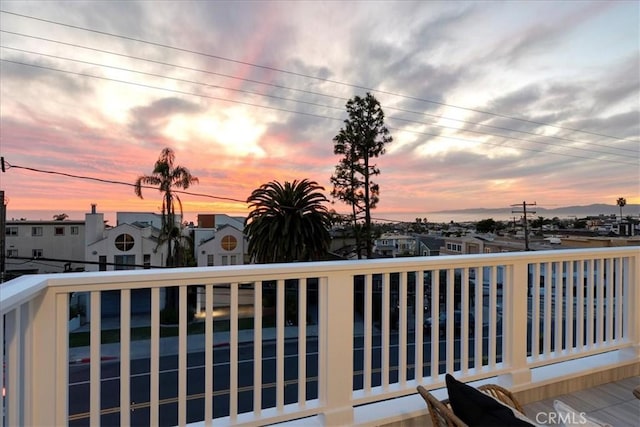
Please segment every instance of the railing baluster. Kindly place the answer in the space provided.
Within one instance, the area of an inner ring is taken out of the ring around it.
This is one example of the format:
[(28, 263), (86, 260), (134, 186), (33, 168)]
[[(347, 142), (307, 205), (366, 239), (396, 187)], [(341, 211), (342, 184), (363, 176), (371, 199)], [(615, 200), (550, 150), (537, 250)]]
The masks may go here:
[(597, 260), (597, 266), (596, 271), (597, 275), (596, 298), (596, 345), (601, 345), (604, 341), (604, 288), (605, 284), (604, 271), (605, 270), (604, 259), (601, 258)]
[(469, 317), (470, 310), (469, 303), (469, 288), (468, 269), (464, 267), (461, 271), (461, 304), (460, 311), (461, 315), (460, 340), (460, 370), (462, 374), (466, 374), (468, 372), (469, 346)]
[(586, 318), (587, 327), (586, 328), (587, 333), (586, 336), (586, 348), (590, 348), (593, 347), (594, 341), (594, 288), (596, 285), (594, 275), (594, 260), (590, 258), (587, 262), (586, 274), (587, 272), (587, 295)]
[(567, 266), (566, 275), (567, 279), (566, 308), (565, 331), (565, 350), (568, 352), (573, 352), (574, 347), (573, 343), (574, 339), (574, 287), (576, 287), (574, 273), (575, 275), (574, 266), (574, 261), (568, 261)]
[(298, 405), (302, 408), (306, 406), (306, 386), (307, 380), (306, 361), (307, 325), (307, 279), (300, 279), (298, 293)]
[[(489, 314), (490, 318), (489, 327), (488, 348), (489, 352), (488, 359), (490, 367), (495, 367), (497, 360), (497, 294), (498, 270), (497, 266), (492, 266), (490, 269), (489, 296)], [(503, 294), (504, 292), (504, 283), (503, 285)], [(504, 326), (502, 333), (503, 335)]]
[(414, 341), (415, 344), (414, 349), (414, 377), (419, 383), (423, 377), (424, 339), (424, 306), (425, 302), (424, 285), (424, 270), (419, 270), (414, 273), (416, 274), (415, 281), (415, 304), (414, 302), (415, 312)]
[(476, 280), (475, 287), (475, 329), (474, 352), (474, 369), (479, 372), (483, 364), (483, 329), (484, 322), (483, 303), (483, 286), (484, 276), (483, 267), (475, 267), (475, 276)]
[(150, 414), (150, 425), (153, 426), (159, 425), (159, 390), (160, 386), (159, 379), (160, 340), (160, 321), (159, 317), (160, 307), (160, 288), (155, 287), (151, 289), (151, 318), (150, 351)]
[(20, 325), (22, 304), (6, 315), (7, 341), (7, 360), (12, 369), (6, 374), (7, 378), (7, 385), (6, 389), (7, 395), (6, 399), (7, 411), (7, 422), (9, 426), (14, 426), (21, 425), (22, 414), (20, 412), (20, 403), (22, 394), (20, 388), (19, 374), (23, 369), (22, 365), (23, 361), (20, 353), (21, 343)]
[(100, 425), (101, 405), (101, 401), (100, 388), (101, 384), (100, 371), (101, 366), (100, 362), (101, 352), (101, 291), (92, 291), (90, 294), (91, 306), (90, 329), (90, 422), (91, 425)]
[(431, 301), (431, 378), (436, 380), (439, 376), (439, 364), (440, 360), (439, 351), (439, 326), (438, 328), (440, 312), (440, 282), (439, 277), (440, 269), (431, 270), (431, 292), (432, 296)]
[(406, 275), (402, 273), (398, 273), (399, 277), (399, 314), (398, 331), (399, 335), (398, 362), (398, 382), (401, 386), (405, 385), (407, 377), (407, 308), (408, 304), (407, 279)]
[(230, 419), (232, 423), (236, 423), (238, 412), (238, 349), (239, 341), (238, 332), (238, 307), (239, 301), (238, 290), (239, 284), (236, 282), (230, 284), (230, 333), (229, 356), (229, 368), (230, 374), (229, 382), (230, 386), (229, 399), (229, 403)]
[[(6, 393), (6, 387), (5, 383), (7, 376), (12, 374), (5, 373), (6, 360), (5, 351), (6, 351), (5, 347), (9, 340), (5, 340), (5, 318), (9, 315), (0, 314), (0, 369), (2, 369), (2, 375), (0, 375), (0, 401), (4, 401), (5, 398), (4, 393)], [(0, 426), (5, 426), (5, 411), (3, 407), (3, 410), (0, 410)], [(11, 327), (7, 329), (11, 332)]]
[(372, 312), (373, 290), (372, 277), (369, 273), (363, 276), (364, 282), (364, 322), (363, 363), (363, 388), (366, 394), (370, 393), (372, 382), (372, 345), (373, 327)]
[[(454, 347), (455, 341), (454, 336), (455, 304), (454, 306), (455, 290), (455, 269), (451, 268), (447, 269), (446, 278), (447, 281), (446, 286), (446, 325), (445, 323), (446, 333), (445, 353), (446, 361), (446, 372), (454, 372), (454, 364), (455, 358)], [(439, 325), (439, 320), (434, 318), (434, 323)]]
[(130, 425), (130, 406), (131, 402), (130, 397), (130, 339), (131, 331), (130, 327), (131, 311), (131, 300), (130, 295), (131, 293), (129, 289), (123, 289), (120, 296), (121, 300), (120, 315), (120, 425), (125, 426)]
[(563, 318), (563, 296), (565, 284), (563, 281), (563, 262), (554, 262), (552, 268), (555, 273), (554, 280), (554, 287), (555, 291), (554, 296), (555, 309), (554, 334), (554, 353), (559, 356), (562, 352), (563, 324), (562, 326)]
[(285, 333), (285, 314), (286, 308), (285, 281), (281, 279), (277, 281), (277, 309), (276, 332), (276, 407), (278, 411), (282, 411), (284, 407), (284, 359), (285, 353), (284, 349)]
[(179, 304), (178, 347), (179, 345), (178, 356), (178, 424), (182, 426), (186, 425), (187, 415), (186, 407), (187, 389), (187, 308), (187, 288), (184, 284), (179, 287)]
[(608, 343), (612, 343), (614, 340), (614, 335), (613, 337), (614, 329), (613, 325), (614, 319), (614, 300), (613, 293), (615, 286), (615, 282), (616, 278), (615, 274), (614, 265), (615, 259), (607, 258), (605, 267), (607, 273), (606, 290), (605, 288), (606, 296), (605, 302), (606, 306), (606, 325), (605, 338)]
[(538, 263), (533, 263), (529, 265), (532, 276), (531, 293), (530, 302), (531, 300), (531, 330), (532, 332), (531, 337), (532, 359), (537, 360), (539, 359), (542, 351), (540, 344), (540, 309), (541, 305), (540, 288), (540, 267)]
[(253, 377), (254, 381), (253, 402), (254, 414), (259, 415), (262, 410), (262, 327), (263, 307), (262, 295), (263, 293), (262, 282), (256, 281), (254, 284), (254, 331), (253, 342), (254, 350), (253, 354), (254, 362), (254, 368)]
[(624, 303), (623, 284), (623, 270), (622, 266), (626, 259), (621, 257), (616, 259), (615, 268), (615, 287), (614, 289), (615, 293), (614, 297), (615, 307), (615, 332), (614, 339), (618, 341), (622, 340), (624, 336), (623, 333), (623, 307)]
[(390, 311), (391, 307), (390, 298), (390, 274), (385, 272), (382, 276), (382, 321), (381, 344), (381, 385), (383, 390), (387, 390), (389, 385), (390, 363), (389, 346), (390, 348)]
[(543, 325), (544, 329), (543, 336), (543, 357), (548, 358), (551, 352), (551, 343), (552, 331), (551, 327), (552, 323), (552, 295), (553, 291), (552, 274), (552, 263), (542, 263), (540, 267), (544, 267), (544, 272), (542, 275), (544, 287), (544, 301), (543, 308), (544, 318)]
[(205, 426), (210, 427), (213, 423), (213, 396), (214, 392), (213, 381), (213, 368), (214, 364), (213, 349), (214, 342), (213, 341), (214, 334), (213, 321), (213, 285), (207, 284), (205, 287), (205, 338), (205, 354), (204, 373), (205, 377), (204, 384), (204, 418)]
[(576, 307), (576, 350), (579, 351), (583, 350), (585, 346), (585, 300), (584, 296), (585, 284), (585, 263), (582, 259), (577, 262), (577, 268), (576, 275), (577, 273)]

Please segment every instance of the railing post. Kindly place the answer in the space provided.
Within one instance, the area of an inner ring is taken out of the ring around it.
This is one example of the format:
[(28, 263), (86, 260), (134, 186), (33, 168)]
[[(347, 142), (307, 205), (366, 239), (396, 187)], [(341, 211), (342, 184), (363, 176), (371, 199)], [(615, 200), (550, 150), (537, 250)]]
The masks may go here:
[(637, 306), (640, 300), (640, 255), (631, 256), (626, 259), (620, 259), (623, 264), (622, 269), (623, 291), (625, 296), (623, 314), (623, 322), (624, 326), (627, 330), (625, 333), (633, 344), (632, 347), (624, 349), (622, 353), (626, 356), (630, 355), (635, 357), (640, 360), (640, 311)]
[(347, 273), (335, 273), (320, 279), (319, 296), (319, 373), (320, 399), (325, 409), (320, 418), (324, 426), (338, 426), (353, 425), (353, 408), (352, 404), (353, 386), (353, 370), (354, 296), (353, 277)]
[(68, 378), (68, 294), (55, 294), (53, 289), (47, 289), (30, 302), (31, 338), (30, 348), (34, 350), (29, 358), (29, 365), (25, 368), (30, 370), (30, 407), (27, 411), (25, 421), (27, 425), (66, 425), (68, 414), (67, 384)]
[(507, 266), (507, 270), (504, 278), (503, 289), (503, 363), (511, 371), (500, 378), (504, 384), (511, 387), (531, 383), (531, 372), (527, 365), (527, 333), (528, 311), (528, 265), (527, 261), (516, 260), (511, 266)]

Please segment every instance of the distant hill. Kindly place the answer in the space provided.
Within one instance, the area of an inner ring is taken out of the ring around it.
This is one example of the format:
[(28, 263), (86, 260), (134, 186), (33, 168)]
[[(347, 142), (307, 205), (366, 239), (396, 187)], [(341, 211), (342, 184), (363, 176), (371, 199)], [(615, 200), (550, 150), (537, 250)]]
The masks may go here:
[[(596, 204), (589, 205), (560, 207), (551, 209), (540, 206), (532, 206), (530, 211), (535, 211), (534, 216), (555, 217), (577, 216), (579, 217), (616, 214), (619, 215), (620, 209), (618, 205)], [(446, 210), (430, 212), (436, 214), (471, 214), (475, 216), (480, 215), (496, 215), (515, 210), (519, 210), (517, 206), (513, 208), (512, 206), (501, 208), (476, 208), (456, 210)], [(640, 212), (640, 204), (628, 204), (623, 207), (623, 215), (639, 216)]]

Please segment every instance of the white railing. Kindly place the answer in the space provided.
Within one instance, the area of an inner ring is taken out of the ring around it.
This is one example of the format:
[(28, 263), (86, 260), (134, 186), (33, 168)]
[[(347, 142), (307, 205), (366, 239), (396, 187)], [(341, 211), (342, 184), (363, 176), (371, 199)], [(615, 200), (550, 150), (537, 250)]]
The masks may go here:
[[(23, 277), (0, 285), (0, 335), (6, 394), (0, 425), (64, 425), (135, 424), (164, 425), (260, 425), (306, 418), (305, 422), (321, 425), (369, 425), (412, 412), (398, 407), (405, 401), (396, 399), (395, 414), (375, 409), (391, 399), (413, 395), (417, 384), (442, 388), (445, 371), (469, 381), (491, 378), (518, 390), (535, 384), (537, 370), (544, 370), (544, 378), (566, 375), (563, 366), (573, 360), (606, 354), (608, 364), (640, 361), (640, 247), (615, 248), (335, 262), (78, 273)], [(179, 322), (173, 337), (163, 337), (170, 328), (161, 325), (161, 308), (171, 287), (178, 290)], [(70, 333), (68, 324), (70, 299), (86, 294), (87, 333)], [(116, 301), (119, 318), (106, 318), (107, 306)], [(115, 339), (101, 330), (116, 328)], [(195, 306), (195, 321), (188, 322)]]

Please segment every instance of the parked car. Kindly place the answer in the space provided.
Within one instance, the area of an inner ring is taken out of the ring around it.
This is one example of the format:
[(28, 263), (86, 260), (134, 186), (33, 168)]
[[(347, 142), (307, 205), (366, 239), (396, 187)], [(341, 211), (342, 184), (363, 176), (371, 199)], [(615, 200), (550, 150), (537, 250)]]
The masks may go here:
[[(462, 328), (462, 310), (457, 309), (453, 311), (454, 335), (459, 336)], [(444, 336), (446, 332), (448, 316), (446, 311), (444, 311), (439, 313), (439, 319), (438, 324), (439, 332), (439, 336)], [(470, 335), (473, 335), (475, 328), (475, 319), (472, 311), (468, 311), (468, 330)], [(431, 316), (425, 318), (424, 323), (424, 334), (431, 334), (432, 324), (433, 320)]]

